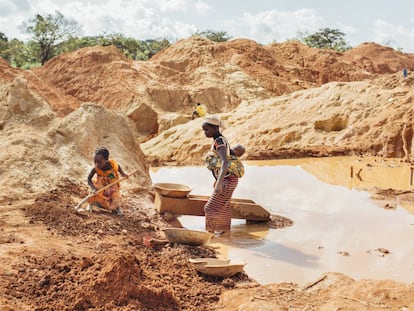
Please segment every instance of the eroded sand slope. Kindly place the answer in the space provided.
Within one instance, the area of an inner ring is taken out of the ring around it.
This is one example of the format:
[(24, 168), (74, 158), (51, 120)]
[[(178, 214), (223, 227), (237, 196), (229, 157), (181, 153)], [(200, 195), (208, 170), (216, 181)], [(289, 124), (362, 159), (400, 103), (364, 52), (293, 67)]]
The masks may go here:
[[(413, 155), (413, 89), (414, 81), (412, 77), (404, 79), (397, 74), (359, 82), (332, 82), (322, 86), (260, 101), (246, 101), (229, 113), (220, 114), (227, 127), (223, 132), (232, 144), (241, 143), (247, 147), (246, 155), (248, 159), (286, 158), (304, 156), (322, 156), (348, 154), (357, 154), (380, 155), (390, 157), (408, 157)], [(190, 163), (202, 163), (202, 155), (209, 147), (210, 141), (204, 137), (201, 128), (201, 119), (171, 128), (143, 144), (144, 151), (154, 163), (170, 162), (179, 164)]]

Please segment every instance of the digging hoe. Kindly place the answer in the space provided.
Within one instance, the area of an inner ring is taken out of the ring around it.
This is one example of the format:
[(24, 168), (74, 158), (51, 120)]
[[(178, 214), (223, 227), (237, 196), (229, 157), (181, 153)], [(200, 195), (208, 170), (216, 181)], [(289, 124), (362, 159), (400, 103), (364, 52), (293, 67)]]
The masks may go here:
[(134, 170), (126, 177), (119, 178), (119, 179), (103, 187), (90, 194), (80, 201), (76, 207), (75, 208), (76, 211), (79, 211), (82, 205), (86, 202), (91, 198), (102, 192), (107, 189), (115, 185), (120, 182), (124, 181), (124, 180), (128, 179), (129, 176), (131, 176), (135, 174), (139, 171), (139, 169), (135, 169), (137, 170)]

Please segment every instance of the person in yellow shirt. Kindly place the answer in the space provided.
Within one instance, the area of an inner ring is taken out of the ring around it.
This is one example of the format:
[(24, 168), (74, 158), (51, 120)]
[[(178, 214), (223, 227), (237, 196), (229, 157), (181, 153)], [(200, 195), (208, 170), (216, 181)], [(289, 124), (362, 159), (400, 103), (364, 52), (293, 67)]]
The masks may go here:
[(207, 108), (204, 104), (198, 103), (197, 104), (195, 107), (193, 112), (192, 113), (192, 119), (203, 117), (205, 117), (207, 114)]
[[(88, 177), (88, 183), (93, 193), (98, 189), (111, 183), (119, 179), (119, 174), (123, 177), (128, 177), (128, 175), (124, 172), (119, 164), (115, 160), (109, 159), (109, 150), (103, 147), (95, 150), (94, 161), (95, 166), (91, 171)], [(89, 205), (88, 209), (92, 212), (92, 206), (95, 205), (100, 208), (110, 210), (118, 215), (122, 215), (121, 206), (120, 186), (119, 183), (106, 190), (97, 194), (88, 200)], [(96, 178), (94, 181), (93, 178), (96, 174)]]

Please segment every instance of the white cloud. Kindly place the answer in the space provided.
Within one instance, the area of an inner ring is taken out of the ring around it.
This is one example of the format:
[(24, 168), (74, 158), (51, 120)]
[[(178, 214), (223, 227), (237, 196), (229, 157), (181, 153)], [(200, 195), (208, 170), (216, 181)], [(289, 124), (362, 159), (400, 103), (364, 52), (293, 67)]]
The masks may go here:
[(188, 10), (190, 5), (188, 0), (163, 0), (159, 1), (159, 6), (160, 10), (164, 12), (171, 11), (186, 11)]
[(256, 14), (245, 13), (234, 21), (228, 21), (223, 24), (228, 25), (230, 34), (237, 36), (246, 36), (257, 41), (264, 43), (268, 43), (274, 41), (282, 41), (296, 37), (299, 32), (315, 32), (325, 24), (324, 19), (318, 15), (316, 11), (311, 9), (299, 9), (301, 10), (289, 11), (282, 11), (272, 10), (260, 12)]
[(391, 46), (394, 48), (401, 48), (405, 51), (414, 51), (414, 19), (411, 20), (411, 27), (403, 26), (404, 25), (393, 24), (381, 19), (376, 19), (373, 24), (373, 30), (374, 36), (372, 40), (380, 44), (386, 44)]
[(36, 14), (50, 14), (57, 10), (61, 12), (65, 17), (76, 20), (82, 26), (84, 35), (96, 35), (104, 33), (122, 33), (125, 35), (143, 39), (167, 37), (170, 38), (179, 38), (186, 37), (194, 33), (198, 29), (195, 25), (178, 21), (171, 18), (160, 9), (160, 5), (164, 5), (164, 10), (188, 10), (191, 5), (197, 5), (197, 2), (192, 3), (187, 0), (166, 0), (162, 2), (158, 2), (149, 0), (122, 0), (124, 1), (114, 0), (99, 1), (97, 0), (87, 1), (77, 0), (73, 1), (53, 0), (31, 0), (31, 9), (28, 13), (21, 10), (14, 10), (13, 1), (9, 0), (0, 0), (0, 6), (6, 8), (11, 12), (6, 16), (0, 17), (0, 32), (4, 32), (8, 37), (16, 37), (22, 39), (27, 39), (27, 36), (18, 30), (22, 22), (31, 18)]
[(16, 11), (17, 11), (17, 7), (14, 5), (12, 1), (4, 0), (0, 0), (0, 16), (5, 16), (10, 15)]
[[(4, 32), (9, 38), (29, 39), (19, 27), (23, 22), (33, 18), (35, 14), (52, 14), (58, 9), (65, 17), (76, 20), (83, 29), (83, 35), (96, 35), (104, 33), (119, 33), (141, 39), (145, 39), (166, 37), (171, 39), (187, 37), (199, 29), (203, 30), (208, 29), (224, 30), (234, 37), (246, 37), (265, 44), (274, 41), (279, 42), (296, 37), (299, 32), (314, 32), (323, 27), (335, 27), (346, 33), (348, 40), (354, 38), (355, 44), (364, 41), (375, 41), (379, 43), (385, 43), (391, 41), (394, 47), (401, 47), (406, 51), (414, 51), (414, 20), (407, 20), (392, 23), (379, 19), (372, 23), (370, 30), (356, 29), (354, 25), (341, 24), (338, 19), (338, 23), (329, 25), (317, 10), (311, 9), (286, 10), (282, 11), (273, 9), (250, 13), (241, 8), (235, 11), (219, 12), (217, 1), (200, 0), (43, 0), (0, 0), (0, 32)], [(211, 14), (215, 11), (221, 14)]]
[(26, 11), (30, 10), (31, 7), (29, 2), (26, 0), (14, 0), (13, 3), (18, 10), (21, 11)]
[(194, 11), (199, 14), (204, 14), (212, 10), (212, 7), (205, 2), (201, 0), (194, 1), (188, 0), (162, 0), (158, 2), (159, 4), (159, 9), (163, 12), (176, 12), (180, 11), (187, 12), (192, 10), (196, 10)]
[(194, 5), (194, 6), (196, 10), (199, 14), (204, 14), (210, 11), (213, 11), (213, 8), (205, 2), (200, 0), (198, 0)]
[(359, 30), (356, 28), (352, 26), (341, 23), (337, 23), (334, 28), (336, 28), (338, 29), (347, 35), (353, 35), (359, 33)]

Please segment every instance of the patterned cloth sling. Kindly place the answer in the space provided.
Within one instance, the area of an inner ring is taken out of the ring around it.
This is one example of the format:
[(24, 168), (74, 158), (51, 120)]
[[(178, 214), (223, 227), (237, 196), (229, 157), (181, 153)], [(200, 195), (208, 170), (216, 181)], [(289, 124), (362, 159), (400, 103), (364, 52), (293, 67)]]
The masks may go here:
[[(242, 161), (236, 156), (230, 154), (230, 145), (225, 137), (221, 136), (219, 138), (223, 139), (226, 144), (227, 148), (227, 155), (228, 163), (227, 173), (232, 174), (239, 178), (243, 177), (244, 173), (244, 167)], [(220, 156), (214, 148), (214, 141), (210, 150), (206, 155), (205, 164), (209, 170), (213, 171), (214, 176), (218, 176), (222, 163)]]

